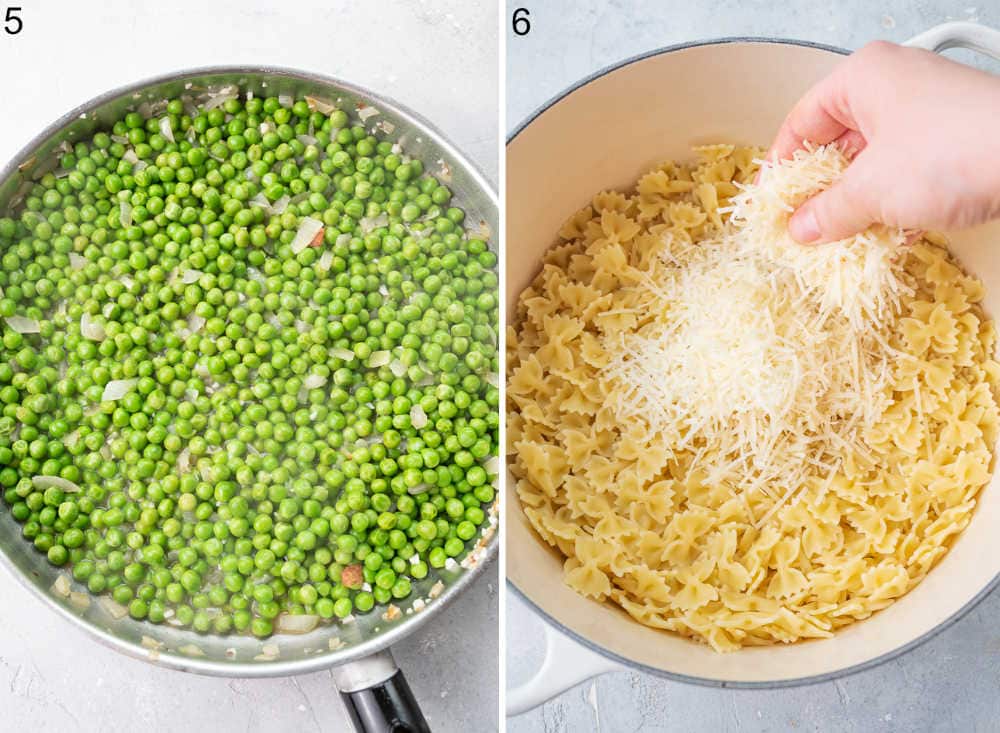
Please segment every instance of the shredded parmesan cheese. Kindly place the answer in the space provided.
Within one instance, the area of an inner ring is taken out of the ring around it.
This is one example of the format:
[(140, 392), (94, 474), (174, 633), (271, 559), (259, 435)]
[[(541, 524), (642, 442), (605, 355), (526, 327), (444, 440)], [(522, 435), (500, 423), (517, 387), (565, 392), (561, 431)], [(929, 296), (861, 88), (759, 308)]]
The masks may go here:
[(730, 486), (735, 496), (761, 491), (773, 500), (755, 521), (761, 526), (813, 476), (831, 477), (846, 447), (865, 457), (862, 432), (877, 420), (887, 405), (886, 387), (894, 353), (886, 342), (903, 295), (911, 292), (893, 254), (905, 241), (905, 232), (878, 227), (830, 245), (802, 246), (789, 237), (787, 218), (804, 200), (833, 183), (849, 163), (833, 145), (798, 152), (792, 160), (764, 169), (758, 184), (745, 187), (731, 200), (730, 217), (697, 244), (671, 235), (640, 289), (653, 317), (631, 333), (615, 332), (606, 335), (605, 349), (619, 355), (604, 369), (615, 388), (614, 412), (620, 421), (644, 420), (671, 456), (694, 454), (687, 472), (700, 471), (706, 483)]

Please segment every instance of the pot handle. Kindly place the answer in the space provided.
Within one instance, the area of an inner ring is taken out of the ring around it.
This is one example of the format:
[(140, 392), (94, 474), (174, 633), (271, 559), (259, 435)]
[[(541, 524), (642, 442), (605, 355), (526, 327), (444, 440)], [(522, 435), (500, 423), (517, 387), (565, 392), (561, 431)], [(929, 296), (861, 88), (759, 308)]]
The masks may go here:
[(430, 729), (401, 671), (388, 649), (332, 669), (332, 675), (357, 733), (430, 733)]
[(541, 666), (530, 679), (506, 693), (506, 713), (508, 717), (518, 715), (536, 707), (583, 681), (607, 672), (624, 670), (623, 666), (602, 655), (592, 651), (546, 624), (544, 625), (545, 655)]
[(940, 52), (953, 48), (966, 48), (1000, 60), (1000, 31), (990, 27), (966, 21), (954, 21), (935, 26), (906, 41), (902, 45)]

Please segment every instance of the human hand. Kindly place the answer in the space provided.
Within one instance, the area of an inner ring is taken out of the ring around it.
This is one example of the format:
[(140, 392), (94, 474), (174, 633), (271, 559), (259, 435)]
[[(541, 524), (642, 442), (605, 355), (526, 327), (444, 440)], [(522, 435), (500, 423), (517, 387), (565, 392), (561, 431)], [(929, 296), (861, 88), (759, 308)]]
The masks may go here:
[(1000, 216), (1000, 78), (922, 50), (908, 48), (885, 42), (873, 42), (850, 56), (800, 100), (783, 123), (768, 155), (772, 161), (787, 158), (807, 140), (817, 144), (835, 143), (855, 158), (840, 181), (803, 204), (789, 220), (789, 234), (802, 243), (830, 242), (850, 236), (877, 222), (907, 229), (955, 229), (974, 225)]

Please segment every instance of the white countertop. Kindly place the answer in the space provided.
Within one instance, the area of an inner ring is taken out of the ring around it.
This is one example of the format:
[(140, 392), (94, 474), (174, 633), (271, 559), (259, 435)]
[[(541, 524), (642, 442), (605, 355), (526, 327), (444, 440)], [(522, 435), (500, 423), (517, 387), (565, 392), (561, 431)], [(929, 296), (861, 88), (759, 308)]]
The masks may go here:
[[(7, 161), (41, 129), (78, 104), (125, 83), (184, 68), (217, 64), (282, 65), (339, 77), (394, 98), (430, 119), (495, 182), (497, 178), (497, 5), (489, 0), (438, 0), (365, 3), (296, 2), (163, 0), (159, 2), (111, 0), (94, 3), (50, 0), (44, 3), (23, 2), (24, 31), (14, 38), (0, 32), (0, 67), (3, 71), (4, 99), (0, 160)], [(347, 731), (347, 716), (327, 672), (273, 680), (205, 678), (162, 669), (111, 652), (50, 612), (4, 571), (0, 572), (0, 730), (45, 731)], [(498, 641), (498, 584), (495, 564), (439, 618), (393, 649), (435, 732), (497, 731)]]
[[(880, 667), (838, 681), (787, 690), (759, 691), (714, 689), (681, 684), (637, 672), (612, 673), (581, 684), (547, 704), (508, 721), (509, 733), (634, 733), (734, 733), (814, 731), (845, 733), (951, 731), (962, 733), (1000, 730), (1000, 644), (996, 630), (1000, 604), (998, 591), (958, 623), (918, 649)], [(552, 97), (596, 70), (643, 52), (678, 43), (729, 36), (758, 36), (802, 39), (854, 49), (877, 37), (901, 42), (932, 26), (951, 20), (972, 20), (1000, 28), (1000, 3), (996, 0), (877, 0), (801, 0), (779, 3), (739, 0), (684, 2), (677, 0), (549, 0), (545, 2), (507, 2), (507, 133)], [(507, 594), (507, 673), (511, 686), (528, 679), (542, 660), (542, 622), (525, 603)], [(532, 30), (526, 37), (515, 37), (508, 24), (515, 7), (530, 7)], [(949, 52), (950, 56), (1000, 73), (1000, 64), (966, 52)]]

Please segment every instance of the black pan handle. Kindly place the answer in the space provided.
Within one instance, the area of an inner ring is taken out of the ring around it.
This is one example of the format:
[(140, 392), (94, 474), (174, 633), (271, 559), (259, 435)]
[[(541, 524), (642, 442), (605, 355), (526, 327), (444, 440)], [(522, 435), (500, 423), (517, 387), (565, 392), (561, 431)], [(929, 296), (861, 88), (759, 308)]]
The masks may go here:
[(385, 650), (376, 654), (334, 669), (333, 676), (353, 724), (358, 733), (432, 733), (402, 672), (398, 668), (389, 652)]

